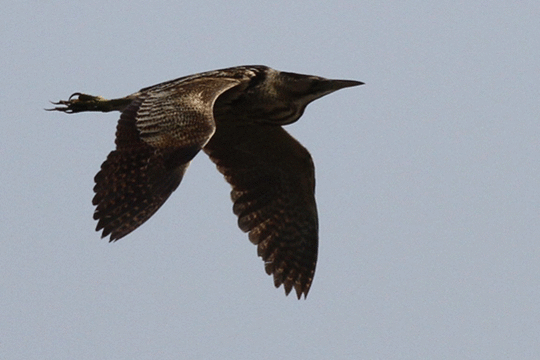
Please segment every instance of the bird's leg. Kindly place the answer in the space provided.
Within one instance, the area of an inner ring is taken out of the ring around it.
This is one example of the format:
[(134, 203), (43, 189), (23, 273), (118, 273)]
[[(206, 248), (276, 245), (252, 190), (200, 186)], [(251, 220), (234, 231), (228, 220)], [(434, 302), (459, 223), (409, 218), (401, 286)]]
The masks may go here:
[(108, 100), (100, 96), (95, 96), (79, 93), (75, 93), (70, 96), (68, 100), (61, 100), (57, 102), (52, 102), (53, 105), (60, 105), (50, 109), (45, 109), (49, 111), (61, 111), (67, 113), (75, 113), (89, 111), (103, 112), (118, 111), (123, 111), (133, 100), (133, 98), (129, 97)]

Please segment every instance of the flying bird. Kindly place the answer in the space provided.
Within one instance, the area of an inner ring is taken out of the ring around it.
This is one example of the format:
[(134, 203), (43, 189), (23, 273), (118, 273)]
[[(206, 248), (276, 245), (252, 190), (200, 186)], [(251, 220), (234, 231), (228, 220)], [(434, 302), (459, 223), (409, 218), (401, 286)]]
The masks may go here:
[(257, 246), (258, 255), (264, 260), (266, 273), (273, 275), (275, 287), (283, 285), (287, 296), (294, 287), (299, 299), (307, 296), (314, 276), (318, 249), (318, 219), (315, 198), (315, 182), (314, 165), (309, 152), (281, 127), (298, 120), (309, 103), (336, 90), (364, 84), (353, 80), (332, 80), (319, 77), (278, 71), (265, 66), (240, 66), (191, 75), (148, 87), (126, 97), (109, 100), (99, 96), (75, 93), (69, 99), (53, 103), (56, 107), (50, 110), (72, 113), (91, 111), (104, 112), (121, 111), (116, 132), (116, 149), (111, 151), (95, 178), (93, 205), (95, 205), (94, 219), (98, 221), (96, 231), (102, 231), (102, 237), (110, 236), (110, 241), (115, 241), (127, 235), (144, 223), (158, 210), (179, 185), (189, 164), (199, 151), (203, 150), (215, 164), (232, 188), (233, 211), (238, 217), (238, 225), (242, 231), (249, 233), (249, 240)]

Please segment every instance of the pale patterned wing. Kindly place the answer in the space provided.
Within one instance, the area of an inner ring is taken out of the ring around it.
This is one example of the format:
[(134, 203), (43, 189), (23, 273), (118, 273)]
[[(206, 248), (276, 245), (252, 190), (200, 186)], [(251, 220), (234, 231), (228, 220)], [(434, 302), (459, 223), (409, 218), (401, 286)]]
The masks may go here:
[(275, 286), (283, 285), (287, 295), (294, 287), (299, 299), (303, 293), (306, 297), (310, 288), (316, 267), (318, 243), (318, 220), (314, 193), (315, 187), (314, 166), (310, 155), (307, 150), (279, 126), (257, 124), (240, 126), (218, 123), (216, 132), (204, 149), (232, 187), (233, 212), (238, 216), (238, 225), (244, 231), (249, 233), (249, 239), (258, 246), (258, 254), (265, 262), (265, 269), (269, 275), (273, 274)]
[(135, 99), (123, 112), (118, 123), (116, 137), (116, 149), (110, 153), (95, 178), (95, 182), (93, 204), (97, 206), (93, 217), (98, 221), (96, 231), (103, 229), (102, 237), (110, 236), (111, 241), (118, 240), (131, 232), (148, 220), (163, 204), (180, 183), (189, 163), (209, 139), (215, 129), (212, 110), (215, 99), (223, 92), (236, 85), (238, 81), (223, 79), (216, 81), (209, 79), (201, 79), (194, 82), (173, 87), (169, 86), (165, 91), (157, 86), (139, 94)]

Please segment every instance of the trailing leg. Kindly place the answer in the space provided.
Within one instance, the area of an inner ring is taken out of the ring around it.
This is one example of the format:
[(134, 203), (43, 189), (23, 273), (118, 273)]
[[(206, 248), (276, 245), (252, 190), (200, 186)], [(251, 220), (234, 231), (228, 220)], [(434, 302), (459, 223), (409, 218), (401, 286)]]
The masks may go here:
[(75, 113), (89, 111), (101, 112), (122, 111), (134, 100), (131, 96), (115, 99), (108, 100), (100, 96), (94, 96), (76, 92), (71, 95), (68, 100), (62, 100), (51, 103), (54, 105), (60, 105), (50, 109), (45, 109), (49, 111), (61, 111), (67, 113)]

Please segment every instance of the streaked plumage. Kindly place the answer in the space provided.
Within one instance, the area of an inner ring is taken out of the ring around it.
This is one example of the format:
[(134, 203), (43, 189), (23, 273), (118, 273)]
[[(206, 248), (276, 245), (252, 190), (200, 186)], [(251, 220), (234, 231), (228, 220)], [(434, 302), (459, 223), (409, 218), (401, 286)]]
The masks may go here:
[(124, 98), (109, 100), (76, 92), (69, 100), (57, 102), (55, 110), (71, 113), (86, 111), (122, 111), (116, 133), (116, 149), (109, 154), (95, 178), (93, 205), (97, 206), (93, 217), (98, 221), (96, 230), (102, 230), (102, 237), (110, 236), (110, 241), (118, 240), (133, 231), (151, 217), (179, 185), (190, 162), (201, 149), (208, 155), (232, 187), (233, 212), (238, 216), (238, 225), (258, 247), (258, 254), (265, 262), (266, 273), (274, 276), (275, 287), (284, 286), (287, 295), (294, 287), (298, 296), (307, 295), (313, 279), (317, 259), (318, 237), (318, 220), (314, 194), (315, 184), (314, 166), (309, 152), (280, 126), (297, 121), (310, 101), (342, 88), (363, 84), (356, 81), (323, 79), (319, 77), (280, 72), (264, 66), (242, 66), (192, 75), (145, 88)]

